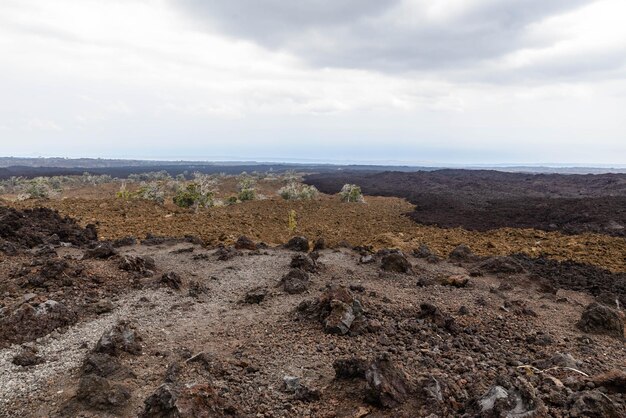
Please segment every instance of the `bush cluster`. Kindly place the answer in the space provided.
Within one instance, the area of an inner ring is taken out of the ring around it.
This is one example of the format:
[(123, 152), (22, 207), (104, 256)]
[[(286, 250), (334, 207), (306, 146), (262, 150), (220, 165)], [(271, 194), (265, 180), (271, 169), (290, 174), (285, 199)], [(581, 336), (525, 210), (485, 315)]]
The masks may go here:
[(292, 182), (278, 190), (278, 194), (285, 200), (312, 200), (318, 197), (319, 193), (315, 186), (311, 186)]
[(37, 199), (47, 199), (59, 193), (61, 187), (59, 183), (55, 182), (51, 182), (50, 178), (44, 177), (37, 177), (31, 180), (27, 180), (21, 187), (21, 193), (18, 194), (18, 200)]

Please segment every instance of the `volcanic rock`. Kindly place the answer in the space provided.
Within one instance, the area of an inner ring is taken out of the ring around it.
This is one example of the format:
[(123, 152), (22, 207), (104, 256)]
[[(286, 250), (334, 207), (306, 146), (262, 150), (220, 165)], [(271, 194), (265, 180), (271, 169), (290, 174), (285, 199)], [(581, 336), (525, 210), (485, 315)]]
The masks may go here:
[(237, 240), (234, 245), (234, 248), (238, 250), (253, 250), (251, 251), (257, 250), (257, 245), (249, 238), (245, 236), (240, 236)]
[(310, 279), (308, 273), (300, 269), (292, 269), (284, 276), (282, 278), (280, 282), (286, 292), (290, 294), (296, 294), (301, 293), (307, 290), (310, 283)]
[(508, 274), (519, 273), (523, 273), (525, 270), (524, 266), (514, 257), (504, 257), (491, 257), (481, 262), (471, 270), (472, 272), (489, 273), (493, 274), (502, 273)]
[(67, 261), (63, 259), (58, 259), (52, 258), (54, 259), (49, 259), (45, 261), (44, 265), (41, 267), (40, 272), (41, 275), (46, 278), (51, 279), (55, 278), (59, 276), (67, 269), (69, 265)]
[(153, 258), (149, 256), (141, 256), (125, 255), (121, 257), (119, 264), (119, 268), (123, 270), (132, 272), (136, 272), (146, 277), (151, 276), (156, 268), (155, 262)]
[(105, 353), (91, 352), (87, 356), (83, 362), (82, 371), (83, 375), (93, 374), (105, 378), (119, 378), (132, 377), (135, 375), (126, 366), (122, 365), (117, 358)]
[(19, 343), (32, 340), (46, 335), (56, 329), (74, 324), (77, 320), (77, 316), (75, 312), (69, 309), (63, 304), (50, 299), (42, 303), (24, 303), (9, 313), (0, 316), (0, 347), (6, 346), (12, 343)]
[(486, 394), (478, 400), (479, 416), (484, 417), (540, 417), (547, 416), (547, 409), (542, 400), (537, 397), (537, 391), (524, 379), (520, 377), (507, 387), (499, 385), (492, 386)]
[(33, 347), (29, 346), (24, 346), (18, 354), (13, 357), (12, 362), (13, 364), (24, 367), (40, 364), (44, 362), (43, 358), (37, 355), (37, 349)]
[(414, 256), (418, 258), (427, 258), (433, 255), (433, 254), (429, 247), (425, 244), (421, 244), (418, 248), (413, 251)]
[(262, 302), (266, 297), (268, 292), (266, 288), (260, 287), (252, 289), (247, 292), (244, 298), (244, 302), (250, 304), (258, 304)]
[(381, 268), (385, 271), (395, 272), (400, 273), (409, 273), (413, 271), (411, 265), (404, 255), (400, 252), (393, 252), (383, 256), (381, 263)]
[(83, 229), (74, 220), (67, 217), (62, 217), (58, 212), (48, 208), (39, 208), (20, 210), (0, 206), (0, 238), (10, 243), (15, 247), (32, 248), (46, 243), (52, 235), (56, 235), (60, 241), (70, 243), (81, 246), (97, 239), (97, 233), (94, 225), (88, 225)]
[(128, 237), (125, 237), (113, 240), (111, 243), (114, 248), (118, 248), (122, 247), (135, 245), (137, 243), (137, 239), (136, 238), (131, 236), (126, 236)]
[(611, 392), (622, 393), (626, 393), (626, 371), (615, 369), (594, 377), (592, 380), (596, 387), (603, 387)]
[(447, 330), (451, 333), (456, 333), (460, 330), (454, 318), (451, 316), (442, 312), (438, 307), (432, 304), (428, 303), (423, 303), (419, 306), (421, 310), (417, 318), (424, 319), (429, 319), (433, 323), (439, 327)]
[(144, 401), (145, 407), (143, 412), (139, 417), (148, 418), (175, 418), (213, 418), (231, 416), (236, 415), (236, 409), (225, 402), (210, 384), (202, 383), (198, 383), (177, 387), (167, 384), (162, 385), (151, 395)]
[(319, 238), (315, 241), (313, 251), (318, 251), (326, 249), (326, 243), (324, 239), (325, 238)]
[(586, 307), (577, 325), (582, 331), (586, 332), (610, 335), (620, 339), (624, 339), (624, 321), (618, 311), (595, 302)]
[(285, 248), (295, 251), (304, 252), (308, 252), (309, 250), (309, 243), (307, 238), (303, 236), (297, 236), (292, 238), (285, 244)]
[(117, 254), (117, 252), (113, 246), (110, 242), (99, 242), (96, 246), (85, 251), (84, 258), (89, 259), (106, 259), (111, 257)]
[(330, 313), (326, 318), (324, 322), (324, 328), (327, 333), (344, 335), (348, 333), (352, 324), (355, 319), (355, 315), (352, 306), (339, 300), (334, 299), (330, 301)]
[(618, 406), (609, 399), (608, 397), (598, 390), (590, 390), (592, 391), (576, 392), (571, 395), (568, 400), (568, 408), (569, 416), (573, 418), (586, 418), (590, 417), (617, 418), (623, 417), (626, 412), (623, 406)]
[(95, 313), (99, 315), (102, 314), (110, 312), (114, 309), (114, 306), (110, 299), (102, 299), (97, 301), (97, 302), (93, 304), (93, 309)]
[(232, 247), (220, 247), (215, 253), (217, 256), (218, 261), (226, 261), (231, 259), (242, 254), (241, 252)]
[(410, 391), (406, 375), (404, 372), (392, 363), (388, 356), (381, 356), (372, 363), (367, 370), (365, 375), (368, 389), (368, 400), (376, 404), (386, 408), (392, 408), (398, 406), (407, 400)]
[(361, 378), (365, 378), (366, 371), (368, 367), (368, 365), (365, 359), (356, 357), (352, 357), (350, 358), (346, 358), (338, 359), (333, 362), (333, 367), (335, 371), (335, 377), (338, 379)]
[(93, 351), (99, 353), (104, 353), (116, 356), (123, 352), (126, 352), (135, 355), (139, 355), (142, 351), (142, 347), (141, 343), (142, 339), (137, 333), (135, 327), (128, 321), (119, 321), (116, 325), (102, 335)]
[(76, 398), (81, 401), (89, 407), (102, 410), (108, 410), (111, 408), (121, 407), (127, 403), (131, 396), (130, 390), (126, 386), (116, 383), (114, 383), (105, 378), (93, 374), (89, 374), (81, 377), (76, 395)]
[(303, 254), (297, 254), (293, 256), (293, 257), (290, 263), (290, 268), (300, 269), (308, 272), (313, 273), (317, 271), (318, 267), (317, 263), (309, 255)]
[(452, 250), (452, 251), (449, 255), (449, 259), (453, 261), (462, 262), (468, 262), (475, 261), (476, 257), (469, 247), (463, 244), (461, 244)]
[(199, 298), (202, 294), (207, 294), (209, 290), (202, 282), (196, 281), (190, 281), (189, 283), (188, 290), (188, 294), (190, 297)]
[(440, 278), (439, 283), (445, 286), (450, 286), (459, 288), (467, 286), (470, 278), (465, 275), (451, 275), (449, 276)]
[(178, 290), (180, 289), (182, 284), (182, 280), (180, 276), (176, 273), (174, 272), (170, 272), (168, 273), (164, 273), (160, 279), (160, 283), (172, 289)]

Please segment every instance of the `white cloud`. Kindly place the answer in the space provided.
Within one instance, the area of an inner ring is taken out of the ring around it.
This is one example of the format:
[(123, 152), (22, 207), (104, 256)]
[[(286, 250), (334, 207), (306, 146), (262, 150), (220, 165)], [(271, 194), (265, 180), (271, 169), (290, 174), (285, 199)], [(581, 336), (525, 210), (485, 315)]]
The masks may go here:
[[(323, 2), (304, 1), (298, 7), (276, 0), (261, 2), (199, 2), (160, 0), (80, 0), (4, 0), (0, 6), (0, 91), (0, 141), (4, 154), (55, 154), (127, 156), (231, 155), (249, 158), (268, 156), (336, 158), (439, 160), (482, 162), (488, 159), (512, 161), (579, 160), (606, 162), (626, 157), (626, 123), (620, 115), (626, 104), (626, 33), (619, 19), (626, 11), (622, 0), (505, 2), (500, 0), (359, 2), (343, 0), (330, 7), (319, 7)], [(233, 8), (246, 6), (246, 13), (232, 15)], [(241, 25), (256, 17), (254, 26)]]

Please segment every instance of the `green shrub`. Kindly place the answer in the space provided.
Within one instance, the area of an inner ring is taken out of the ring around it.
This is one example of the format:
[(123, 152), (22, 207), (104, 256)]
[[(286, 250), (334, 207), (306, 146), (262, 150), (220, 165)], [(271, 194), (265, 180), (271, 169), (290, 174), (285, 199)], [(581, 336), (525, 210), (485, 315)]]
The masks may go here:
[(254, 188), (255, 183), (254, 179), (253, 179), (248, 176), (244, 174), (241, 178), (238, 184), (238, 188), (239, 192), (237, 197), (239, 201), (245, 201), (254, 200), (256, 197), (256, 192)]
[(132, 193), (128, 190), (127, 190), (125, 182), (121, 184), (120, 189), (116, 194), (116, 198), (124, 200), (129, 200), (133, 197), (133, 193)]
[(174, 196), (173, 201), (177, 206), (186, 208), (195, 207), (193, 208), (204, 207), (208, 207), (213, 206), (214, 193), (210, 191), (202, 193), (200, 185), (195, 183), (191, 183), (184, 188), (178, 191), (176, 195)]
[(364, 202), (364, 198), (360, 187), (356, 185), (352, 184), (345, 184), (342, 188), (340, 192), (341, 200), (344, 202)]

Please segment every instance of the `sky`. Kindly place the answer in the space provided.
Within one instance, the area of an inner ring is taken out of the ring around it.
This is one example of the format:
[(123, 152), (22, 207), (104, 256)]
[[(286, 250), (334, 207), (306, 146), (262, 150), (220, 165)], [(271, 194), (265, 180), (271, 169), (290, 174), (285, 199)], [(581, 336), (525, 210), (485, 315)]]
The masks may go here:
[(518, 164), (523, 163), (626, 164), (626, 0), (231, 0), (1, 0), (0, 9), (0, 155), (168, 159), (403, 163), (424, 164)]

